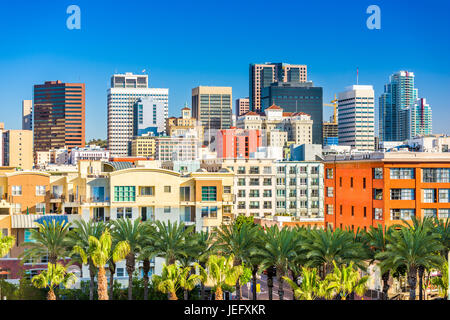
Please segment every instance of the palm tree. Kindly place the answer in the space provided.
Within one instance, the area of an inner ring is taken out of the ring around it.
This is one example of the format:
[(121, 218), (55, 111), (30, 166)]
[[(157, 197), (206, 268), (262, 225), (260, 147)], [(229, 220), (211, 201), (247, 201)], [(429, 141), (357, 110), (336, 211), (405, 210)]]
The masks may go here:
[(262, 258), (260, 254), (260, 250), (263, 246), (263, 242), (262, 238), (263, 230), (260, 226), (256, 226), (256, 233), (253, 239), (253, 247), (250, 252), (250, 256), (246, 260), (247, 265), (251, 268), (252, 276), (252, 299), (257, 301), (257, 274), (261, 266)]
[(345, 231), (338, 228), (332, 232), (330, 229), (325, 230), (321, 229), (312, 229), (308, 234), (308, 241), (302, 246), (307, 250), (306, 257), (307, 260), (306, 267), (322, 267), (322, 279), (324, 279), (328, 273), (332, 272), (333, 261), (335, 261), (339, 267), (342, 264), (347, 264), (353, 261), (360, 268), (364, 269), (363, 261), (365, 260), (366, 256), (365, 251), (360, 243), (354, 241), (354, 233), (350, 231)]
[[(89, 237), (92, 236), (96, 238), (100, 238), (106, 227), (103, 222), (96, 222), (92, 220), (87, 222), (83, 220), (74, 220), (75, 228), (70, 231), (67, 235), (68, 241), (68, 245), (71, 249), (76, 245), (80, 246), (85, 252), (88, 251), (89, 245)], [(89, 292), (89, 296), (90, 300), (94, 300), (94, 294), (95, 278), (97, 270), (96, 266), (93, 263), (91, 257), (88, 257), (88, 264), (90, 279)], [(75, 255), (76, 260), (80, 260), (78, 255)]]
[(378, 253), (375, 258), (381, 261), (380, 265), (382, 270), (389, 268), (393, 271), (402, 266), (406, 267), (407, 273), (408, 283), (410, 287), (410, 300), (415, 300), (416, 294), (417, 272), (420, 265), (427, 269), (434, 267), (438, 267), (442, 262), (442, 257), (437, 254), (442, 248), (438, 234), (428, 232), (426, 228), (407, 228), (403, 227), (392, 234), (392, 240), (386, 246), (386, 251)]
[(25, 251), (19, 256), (24, 260), (42, 257), (48, 255), (48, 262), (55, 265), (59, 259), (62, 259), (66, 257), (68, 245), (67, 242), (67, 235), (69, 231), (69, 223), (52, 220), (50, 224), (44, 220), (43, 223), (36, 223), (39, 229), (32, 229), (30, 232), (30, 237), (31, 241), (20, 244), (27, 247)]
[(193, 290), (197, 284), (201, 282), (201, 278), (200, 275), (194, 274), (193, 275), (191, 271), (192, 267), (188, 266), (181, 269), (180, 275), (179, 280), (180, 278), (180, 287), (184, 289), (184, 300), (188, 300), (189, 296), (189, 291)]
[(145, 237), (146, 224), (142, 223), (139, 218), (134, 220), (134, 223), (129, 218), (116, 220), (112, 221), (112, 235), (117, 241), (122, 242), (127, 242), (130, 249), (126, 257), (126, 267), (128, 275), (129, 280), (128, 287), (128, 300), (132, 300), (133, 274), (135, 270), (136, 256), (141, 249), (141, 241), (143, 241)]
[(99, 239), (92, 236), (89, 237), (89, 247), (86, 252), (82, 247), (76, 245), (73, 249), (73, 253), (79, 254), (84, 264), (88, 263), (86, 258), (91, 257), (93, 263), (98, 269), (98, 274), (97, 278), (98, 282), (98, 294), (99, 300), (108, 300), (107, 281), (105, 271), (105, 265), (111, 260), (115, 262), (123, 260), (130, 251), (130, 247), (127, 241), (119, 241), (113, 251), (112, 249), (112, 238), (107, 228), (100, 237)]
[[(215, 243), (215, 249), (219, 254), (227, 256), (233, 254), (234, 258), (233, 265), (236, 266), (242, 265), (243, 262), (248, 262), (255, 243), (254, 240), (255, 239), (257, 230), (255, 225), (248, 223), (238, 224), (234, 224), (228, 225), (222, 225), (222, 227), (217, 229), (217, 235)], [(239, 280), (238, 278), (235, 285), (236, 289), (237, 299), (241, 301), (241, 289)]]
[(449, 277), (448, 268), (448, 261), (445, 260), (444, 262), (439, 269), (441, 275), (432, 279), (431, 283), (439, 288), (439, 292), (442, 297), (447, 298), (448, 292)]
[(138, 256), (138, 260), (142, 261), (143, 263), (143, 268), (144, 290), (144, 300), (148, 300), (148, 290), (149, 280), (150, 264), (150, 260), (154, 258), (155, 254), (153, 247), (149, 244), (145, 244), (141, 250)]
[(236, 282), (243, 272), (243, 266), (233, 266), (234, 257), (235, 256), (231, 255), (227, 258), (222, 256), (210, 255), (206, 264), (206, 270), (197, 263), (196, 264), (200, 271), (200, 277), (203, 282), (211, 283), (215, 292), (215, 300), (223, 300), (223, 286), (233, 286)]
[(47, 300), (56, 300), (56, 296), (53, 289), (62, 283), (65, 287), (71, 287), (77, 280), (76, 276), (72, 273), (67, 273), (66, 269), (63, 265), (59, 263), (55, 264), (48, 263), (48, 269), (42, 271), (37, 275), (32, 278), (32, 283), (35, 287), (40, 288), (49, 288), (49, 291), (47, 295)]
[[(369, 250), (369, 254), (372, 262), (376, 260), (375, 257), (378, 253), (386, 251), (386, 247), (389, 242), (390, 237), (393, 231), (392, 227), (388, 227), (378, 224), (377, 227), (370, 226), (369, 230), (365, 233), (365, 242)], [(387, 269), (382, 271), (383, 291), (384, 294), (382, 298), (387, 299), (388, 296), (390, 271), (391, 270)]]
[(299, 243), (298, 235), (296, 231), (289, 229), (285, 227), (280, 230), (277, 226), (272, 226), (266, 230), (266, 231), (263, 235), (264, 246), (260, 248), (260, 253), (262, 260), (262, 268), (275, 267), (278, 284), (278, 289), (279, 299), (283, 301), (284, 295), (283, 283), (284, 279), (283, 276), (287, 275), (289, 268), (289, 263), (295, 258)]
[(167, 222), (156, 221), (150, 230), (151, 230), (150, 236), (157, 256), (160, 257), (164, 257), (167, 265), (173, 264), (182, 257), (187, 255), (186, 250), (185, 241), (194, 229), (194, 225), (187, 228), (183, 222)]
[(8, 253), (11, 249), (13, 246), (15, 241), (15, 237), (13, 236), (1, 236), (0, 234), (0, 258), (3, 257), (8, 254)]
[(344, 265), (340, 267), (333, 261), (334, 268), (333, 272), (327, 275), (326, 279), (336, 292), (340, 294), (342, 300), (346, 300), (348, 296), (354, 293), (358, 294), (359, 296), (363, 296), (367, 288), (367, 283), (370, 276), (365, 276), (361, 277), (358, 271), (354, 269), (354, 265), (352, 261), (348, 266)]
[(325, 297), (323, 298), (330, 299), (334, 294), (334, 290), (335, 286), (329, 284), (328, 280), (321, 280), (319, 276), (316, 268), (310, 269), (302, 267), (301, 276), (301, 281), (300, 285), (290, 279), (289, 277), (285, 276), (284, 279), (292, 288), (296, 299), (301, 300), (315, 300), (320, 297)]

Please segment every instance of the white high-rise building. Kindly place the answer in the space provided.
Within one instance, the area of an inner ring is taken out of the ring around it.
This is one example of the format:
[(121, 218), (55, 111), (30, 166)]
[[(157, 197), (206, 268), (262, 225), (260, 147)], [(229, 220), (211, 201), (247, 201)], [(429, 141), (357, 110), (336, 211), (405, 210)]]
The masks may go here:
[(346, 88), (346, 91), (339, 93), (338, 104), (338, 137), (339, 145), (344, 145), (353, 147), (359, 150), (375, 150), (374, 135), (375, 128), (374, 117), (374, 91), (372, 85), (354, 85)]
[(111, 87), (108, 91), (108, 130), (107, 134), (108, 140), (108, 147), (112, 157), (128, 156), (130, 154), (134, 128), (134, 106), (139, 99), (151, 98), (155, 101), (160, 102), (164, 104), (164, 118), (168, 118), (168, 101), (169, 89), (157, 88), (148, 88), (148, 75), (137, 75), (130, 73), (124, 74), (116, 74), (111, 77)]
[(32, 111), (33, 107), (32, 104), (32, 100), (23, 100), (22, 103), (22, 130), (32, 130), (33, 128), (33, 115)]

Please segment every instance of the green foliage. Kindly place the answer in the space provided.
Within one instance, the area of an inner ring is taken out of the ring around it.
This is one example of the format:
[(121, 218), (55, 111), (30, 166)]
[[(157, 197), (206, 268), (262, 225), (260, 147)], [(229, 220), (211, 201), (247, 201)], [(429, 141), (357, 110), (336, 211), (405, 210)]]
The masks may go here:
[(254, 225), (254, 217), (252, 216), (239, 215), (235, 220), (233, 224), (239, 229), (240, 229), (242, 225), (248, 223), (246, 224)]
[(94, 144), (103, 148), (106, 148), (107, 146), (107, 140), (105, 139), (92, 139), (88, 142), (86, 142), (86, 145), (90, 145)]

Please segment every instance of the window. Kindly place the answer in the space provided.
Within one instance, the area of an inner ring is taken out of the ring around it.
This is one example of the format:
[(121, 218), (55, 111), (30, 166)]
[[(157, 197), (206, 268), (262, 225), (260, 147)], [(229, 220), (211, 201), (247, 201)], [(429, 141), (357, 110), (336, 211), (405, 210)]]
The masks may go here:
[(240, 174), (245, 174), (246, 171), (245, 168), (246, 167), (240, 166), (239, 165), (237, 173)]
[(264, 174), (271, 174), (272, 172), (272, 168), (270, 167), (264, 167)]
[(423, 189), (423, 202), (426, 203), (435, 203), (436, 201), (436, 189)]
[(448, 208), (442, 208), (444, 209), (439, 209), (439, 218), (441, 219), (446, 218), (450, 218), (450, 209)]
[(127, 276), (126, 269), (124, 268), (117, 268), (117, 277), (125, 277)]
[(296, 190), (294, 189), (295, 190), (290, 190), (289, 193), (289, 197), (296, 197)]
[(413, 209), (392, 209), (390, 210), (391, 214), (391, 220), (410, 220), (415, 214), (415, 210)]
[(171, 193), (171, 186), (164, 186), (164, 192), (167, 193)]
[(333, 215), (334, 211), (333, 209), (333, 205), (332, 204), (328, 204), (327, 207), (327, 214), (332, 215)]
[(272, 179), (270, 178), (264, 178), (263, 183), (264, 186), (271, 186), (272, 184)]
[(213, 207), (202, 207), (201, 211), (202, 217), (203, 218), (217, 218), (217, 207), (215, 206)]
[(171, 207), (169, 206), (165, 206), (164, 209), (164, 213), (171, 213)]
[(439, 189), (439, 202), (442, 203), (449, 203), (450, 201), (450, 189)]
[(342, 177), (339, 178), (339, 184), (341, 188), (342, 186)]
[(280, 209), (285, 209), (285, 201), (277, 201), (277, 208)]
[(259, 190), (256, 190), (252, 189), (251, 191), (250, 189), (249, 197), (259, 197)]
[(114, 193), (115, 201), (120, 202), (134, 202), (135, 200), (135, 187), (133, 186), (115, 186), (114, 189)]
[(285, 167), (277, 167), (277, 173), (280, 174), (284, 174), (286, 169)]
[(45, 203), (37, 203), (36, 206), (36, 213), (39, 214), (44, 214), (45, 212)]
[(373, 189), (374, 191), (374, 198), (372, 199), (377, 200), (382, 200), (383, 198), (383, 190), (381, 189)]
[(246, 209), (246, 205), (245, 201), (239, 201), (238, 204), (238, 209)]
[(326, 175), (327, 179), (332, 179), (333, 177), (333, 170), (332, 168), (328, 168), (326, 171)]
[(239, 178), (238, 181), (238, 186), (245, 186), (245, 178)]
[(285, 178), (277, 178), (277, 185), (281, 186), (285, 185)]
[(190, 201), (190, 187), (180, 187), (180, 201)]
[(251, 166), (250, 169), (250, 174), (259, 174), (259, 167)]
[(340, 205), (340, 215), (344, 214), (343, 213), (343, 207), (344, 206)]
[(246, 191), (244, 190), (238, 190), (238, 197), (246, 198), (245, 197)]
[(20, 214), (21, 212), (21, 204), (19, 203), (14, 203), (13, 205), (12, 203), (13, 209), (13, 213), (16, 214)]
[(390, 192), (390, 199), (393, 200), (414, 200), (415, 198), (415, 189), (391, 189)]
[(432, 208), (428, 208), (426, 209), (422, 209), (422, 212), (423, 218), (436, 218), (437, 216), (437, 210)]
[(117, 209), (117, 219), (125, 218), (124, 217), (132, 219), (132, 209), (131, 207), (127, 207), (123, 208), (124, 207), (120, 207), (118, 208)]
[(390, 168), (390, 178), (393, 179), (414, 179), (414, 169), (412, 168)]
[(351, 215), (354, 216), (354, 206), (351, 206)]
[(226, 205), (227, 206), (223, 206), (223, 213), (226, 214), (230, 214), (232, 211), (232, 206)]
[(363, 189), (366, 189), (366, 179), (364, 176), (363, 181)]
[(12, 195), (15, 196), (21, 196), (22, 194), (22, 186), (12, 186)]
[(285, 197), (286, 193), (286, 190), (282, 189), (278, 189), (277, 192), (277, 197)]
[(231, 194), (231, 186), (223, 186), (223, 193), (226, 194)]
[(327, 187), (327, 197), (333, 197), (333, 187)]
[(350, 180), (350, 187), (353, 188), (353, 177), (351, 177)]
[(24, 242), (34, 242), (34, 240), (32, 240), (31, 235), (31, 229), (25, 229), (24, 232)]
[(296, 168), (294, 167), (289, 167), (289, 174), (296, 174)]
[(140, 187), (140, 195), (143, 196), (154, 196), (155, 193), (154, 190), (155, 187), (153, 186), (142, 186), (144, 187)]
[(373, 168), (373, 179), (383, 179), (383, 168)]
[(267, 189), (263, 191), (263, 197), (272, 197), (272, 191), (271, 189)]
[(36, 196), (45, 196), (45, 184), (44, 186), (38, 185), (36, 187)]
[(291, 201), (289, 207), (289, 209), (296, 209), (297, 207), (296, 201)]
[(213, 186), (202, 186), (202, 201), (217, 201), (217, 187)]
[(367, 207), (363, 207), (363, 216), (366, 217), (367, 215)]
[(450, 181), (450, 168), (425, 168), (423, 169), (422, 170), (422, 182), (429, 183), (449, 183)]
[(292, 179), (288, 179), (290, 180), (289, 183), (290, 186), (295, 186), (296, 184), (296, 178), (290, 178)]
[(272, 209), (272, 202), (270, 201), (264, 201), (263, 208), (266, 209)]
[(250, 178), (250, 186), (259, 186), (259, 178)]
[(259, 201), (250, 201), (250, 209), (258, 209), (260, 208), (260, 204)]

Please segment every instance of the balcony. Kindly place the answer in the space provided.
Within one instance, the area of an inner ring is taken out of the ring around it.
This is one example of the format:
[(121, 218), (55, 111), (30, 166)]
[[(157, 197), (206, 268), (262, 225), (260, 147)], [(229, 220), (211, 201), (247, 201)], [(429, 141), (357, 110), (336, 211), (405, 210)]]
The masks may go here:
[(66, 197), (65, 196), (64, 194), (56, 194), (52, 193), (50, 196), (50, 203), (59, 203), (64, 202)]

